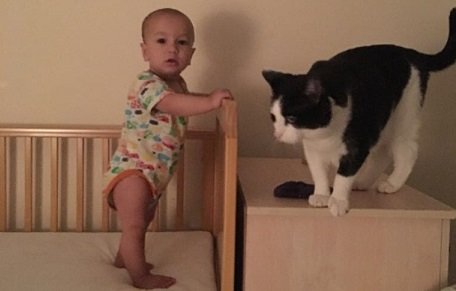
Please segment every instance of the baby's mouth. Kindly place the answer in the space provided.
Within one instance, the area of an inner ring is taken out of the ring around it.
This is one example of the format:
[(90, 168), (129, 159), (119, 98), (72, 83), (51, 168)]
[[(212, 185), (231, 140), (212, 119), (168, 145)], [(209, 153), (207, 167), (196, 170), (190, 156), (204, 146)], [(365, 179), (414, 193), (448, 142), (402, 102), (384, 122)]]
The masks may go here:
[(170, 59), (166, 60), (166, 63), (172, 65), (177, 65), (178, 63), (179, 62), (175, 59)]

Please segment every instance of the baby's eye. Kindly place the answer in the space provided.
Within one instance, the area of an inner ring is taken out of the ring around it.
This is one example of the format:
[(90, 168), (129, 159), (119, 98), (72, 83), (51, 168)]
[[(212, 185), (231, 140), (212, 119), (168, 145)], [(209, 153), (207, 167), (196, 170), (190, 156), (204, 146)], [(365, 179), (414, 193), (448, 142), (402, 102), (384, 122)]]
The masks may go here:
[(185, 40), (179, 40), (176, 42), (180, 45), (184, 46), (189, 44), (189, 41)]
[(166, 39), (162, 38), (158, 38), (160, 39), (157, 39), (157, 43), (162, 44), (166, 43)]

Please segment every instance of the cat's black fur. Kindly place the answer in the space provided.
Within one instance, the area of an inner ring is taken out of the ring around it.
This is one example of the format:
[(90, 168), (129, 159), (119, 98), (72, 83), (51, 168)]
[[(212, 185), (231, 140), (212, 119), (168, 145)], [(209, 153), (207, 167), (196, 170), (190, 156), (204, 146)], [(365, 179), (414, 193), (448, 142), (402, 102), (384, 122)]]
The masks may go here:
[[(335, 105), (344, 108), (350, 106), (350, 116), (342, 137), (347, 150), (346, 154), (342, 155), (339, 162), (337, 173), (346, 177), (355, 175), (362, 165), (373, 146), (377, 143), (382, 132), (404, 94), (404, 90), (409, 82), (413, 68), (418, 71), (420, 98), (419, 102), (422, 107), (430, 72), (441, 71), (456, 62), (456, 8), (452, 8), (449, 19), (450, 25), (448, 40), (443, 50), (435, 55), (423, 54), (415, 50), (392, 45), (377, 45), (353, 48), (338, 54), (329, 60), (316, 62), (306, 74), (300, 75), (295, 75), (270, 71), (263, 71), (263, 75), (270, 85), (273, 91), (272, 102), (280, 100), (280, 109), (285, 121), (285, 126), (292, 126), (297, 129), (313, 130), (328, 127), (333, 117)], [(271, 116), (274, 122), (277, 116)]]

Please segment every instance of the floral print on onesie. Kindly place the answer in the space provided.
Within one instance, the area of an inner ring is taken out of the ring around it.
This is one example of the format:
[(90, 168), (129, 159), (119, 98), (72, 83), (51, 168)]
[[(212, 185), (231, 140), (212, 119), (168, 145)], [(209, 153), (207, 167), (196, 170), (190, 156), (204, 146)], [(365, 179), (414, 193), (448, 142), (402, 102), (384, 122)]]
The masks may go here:
[[(166, 83), (150, 71), (146, 71), (139, 74), (128, 95), (127, 105), (124, 112), (125, 118), (118, 146), (111, 160), (109, 169), (105, 174), (106, 187), (103, 192), (108, 195), (119, 181), (130, 175), (138, 175), (144, 177), (150, 184), (152, 193), (159, 196), (166, 187), (176, 168), (180, 151), (183, 146), (183, 141), (186, 124), (186, 119), (161, 112), (154, 107), (162, 98), (171, 92)], [(108, 200), (113, 208), (112, 197), (108, 196)], [(186, 90), (185, 84), (182, 79), (182, 87)]]

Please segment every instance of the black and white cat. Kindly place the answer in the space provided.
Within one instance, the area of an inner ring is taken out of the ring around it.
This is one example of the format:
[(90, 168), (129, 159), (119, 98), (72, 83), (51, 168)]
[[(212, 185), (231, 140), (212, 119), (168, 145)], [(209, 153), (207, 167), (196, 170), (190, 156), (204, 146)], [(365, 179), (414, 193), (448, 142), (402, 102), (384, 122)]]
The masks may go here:
[[(326, 61), (317, 61), (305, 75), (295, 75), (271, 71), (263, 71), (263, 75), (272, 89), (271, 116), (274, 126), (274, 137), (282, 142), (291, 143), (303, 142), (304, 151), (315, 185), (314, 193), (309, 198), (309, 203), (316, 207), (329, 207), (331, 213), (336, 216), (343, 215), (349, 210), (349, 196), (352, 189), (367, 189), (377, 184), (377, 191), (384, 193), (393, 193), (403, 186), (411, 172), (417, 158), (419, 119), (430, 73), (445, 69), (456, 61), (456, 8), (453, 8), (449, 17), (450, 27), (448, 40), (443, 50), (435, 55), (427, 55), (414, 50), (392, 45), (378, 45), (354, 48), (343, 52)], [(386, 180), (376, 183), (378, 178), (392, 161), (394, 168)], [(333, 185), (332, 195), (330, 191), (329, 170), (332, 165), (337, 171)]]

